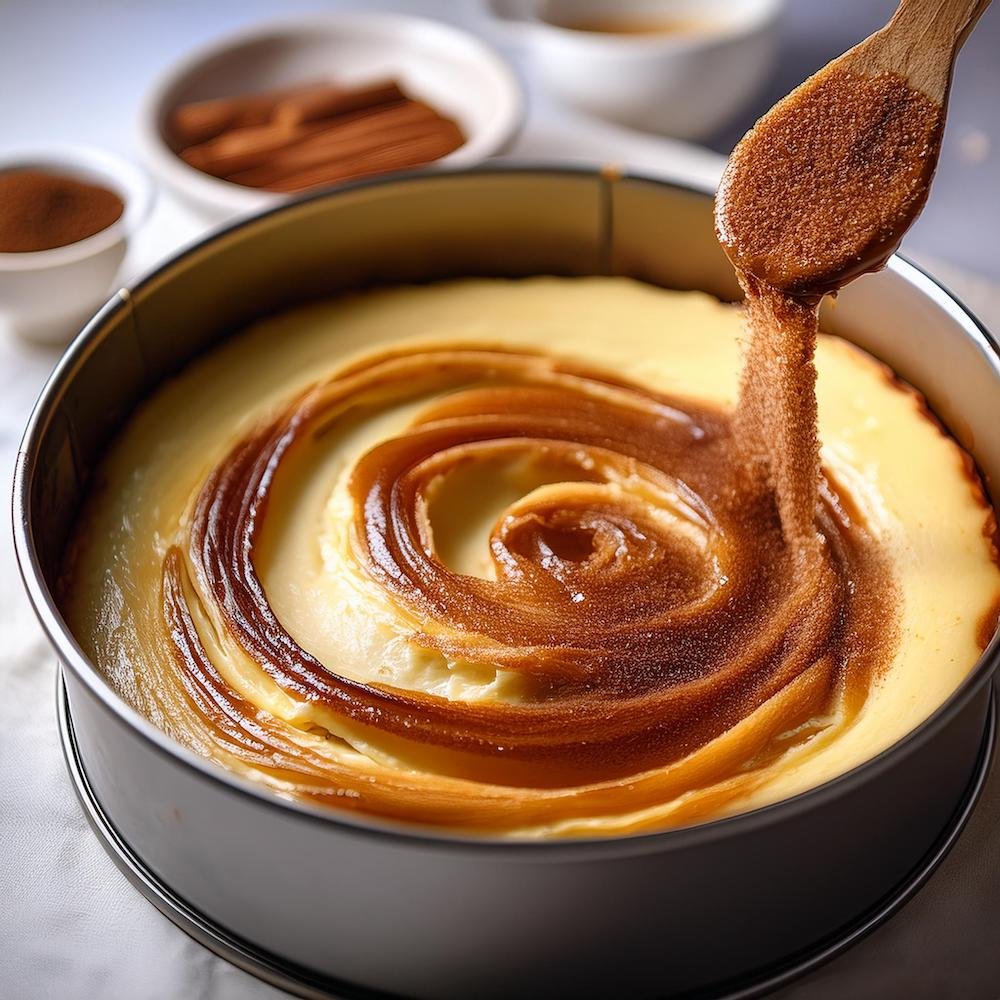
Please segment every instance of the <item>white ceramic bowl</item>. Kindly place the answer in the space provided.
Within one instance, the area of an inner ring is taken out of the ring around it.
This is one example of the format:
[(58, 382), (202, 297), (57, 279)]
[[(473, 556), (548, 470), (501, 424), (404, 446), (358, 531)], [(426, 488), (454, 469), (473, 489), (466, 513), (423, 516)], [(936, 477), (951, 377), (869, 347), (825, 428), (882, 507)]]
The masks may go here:
[(210, 176), (189, 166), (169, 147), (164, 128), (171, 110), (186, 102), (270, 89), (324, 77), (352, 84), (390, 77), (397, 79), (408, 93), (431, 104), (458, 122), (468, 139), (463, 146), (435, 163), (450, 166), (470, 165), (497, 153), (518, 133), (524, 114), (523, 90), (512, 70), (489, 46), (467, 32), (439, 22), (404, 15), (348, 12), (271, 21), (227, 36), (199, 50), (165, 73), (144, 103), (139, 122), (139, 146), (144, 159), (157, 178), (209, 220), (215, 221), (275, 205), (288, 196), (241, 186)]
[[(562, 101), (578, 110), (633, 127), (689, 140), (704, 138), (725, 124), (754, 96), (773, 66), (777, 48), (778, 24), (785, 0), (488, 0), (489, 9), (526, 45), (530, 63), (538, 81)], [(558, 24), (604, 18), (689, 20), (705, 26), (689, 32), (646, 34), (614, 34), (575, 30)]]
[(35, 168), (101, 185), (115, 192), (125, 203), (123, 215), (109, 227), (85, 239), (63, 246), (41, 251), (0, 253), (0, 318), (23, 338), (45, 343), (66, 344), (107, 297), (125, 255), (128, 239), (147, 217), (152, 201), (152, 186), (145, 172), (131, 163), (101, 150), (79, 146), (58, 146), (42, 149), (27, 149), (0, 153), (0, 171)]

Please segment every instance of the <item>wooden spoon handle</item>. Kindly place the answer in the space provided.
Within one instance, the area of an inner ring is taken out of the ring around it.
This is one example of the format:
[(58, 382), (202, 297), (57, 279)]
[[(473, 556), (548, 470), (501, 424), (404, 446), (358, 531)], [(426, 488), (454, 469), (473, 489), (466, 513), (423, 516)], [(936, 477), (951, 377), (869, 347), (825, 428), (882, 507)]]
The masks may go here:
[(955, 56), (991, 0), (901, 0), (894, 16), (885, 28), (875, 36), (881, 40), (879, 62), (905, 76), (912, 87), (943, 103), (947, 93)]
[(902, 0), (889, 24), (889, 28), (897, 28), (912, 37), (934, 47), (943, 47), (949, 50), (956, 50), (962, 45), (991, 0)]

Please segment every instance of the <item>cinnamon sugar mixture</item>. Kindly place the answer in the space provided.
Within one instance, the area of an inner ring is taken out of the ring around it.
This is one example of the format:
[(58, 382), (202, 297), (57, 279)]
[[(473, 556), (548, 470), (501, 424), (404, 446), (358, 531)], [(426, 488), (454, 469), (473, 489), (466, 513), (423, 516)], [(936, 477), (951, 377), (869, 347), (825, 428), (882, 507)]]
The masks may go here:
[(894, 73), (868, 77), (838, 69), (802, 86), (755, 127), (734, 151), (720, 187), (716, 215), (719, 238), (734, 264), (772, 287), (798, 296), (811, 297), (836, 290), (858, 275), (882, 266), (924, 204), (935, 161), (934, 152), (943, 122), (940, 106)]
[(839, 68), (801, 86), (755, 127), (733, 151), (716, 199), (716, 226), (719, 239), (733, 263), (746, 297), (748, 341), (737, 419), (751, 469), (769, 479), (777, 495), (785, 538), (805, 552), (819, 544), (813, 524), (818, 501), (819, 469), (814, 357), (820, 299), (861, 274), (882, 267), (924, 204), (935, 159), (933, 155), (943, 122), (940, 106), (893, 73), (867, 77)]

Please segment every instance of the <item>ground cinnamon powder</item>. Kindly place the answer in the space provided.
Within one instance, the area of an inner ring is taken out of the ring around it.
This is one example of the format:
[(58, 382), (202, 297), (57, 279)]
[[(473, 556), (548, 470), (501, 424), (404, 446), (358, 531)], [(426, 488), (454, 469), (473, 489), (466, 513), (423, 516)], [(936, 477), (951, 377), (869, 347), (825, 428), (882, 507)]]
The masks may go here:
[(67, 245), (89, 237), (107, 228), (120, 218), (124, 210), (123, 200), (110, 190), (65, 176), (32, 169), (18, 169), (0, 173), (0, 252), (33, 252)]

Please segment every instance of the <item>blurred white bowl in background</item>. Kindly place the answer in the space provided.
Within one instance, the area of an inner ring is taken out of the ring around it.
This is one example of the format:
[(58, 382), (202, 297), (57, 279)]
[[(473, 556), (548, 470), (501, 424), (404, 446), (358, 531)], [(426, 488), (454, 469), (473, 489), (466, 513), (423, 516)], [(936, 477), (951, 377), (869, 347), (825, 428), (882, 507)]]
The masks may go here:
[(124, 202), (124, 213), (114, 224), (89, 237), (63, 246), (32, 252), (0, 252), (0, 317), (21, 337), (41, 343), (66, 344), (105, 300), (112, 289), (131, 236), (148, 216), (154, 192), (147, 174), (137, 166), (103, 150), (82, 146), (54, 146), (0, 152), (0, 170), (36, 169), (99, 185), (115, 192)]
[[(526, 45), (531, 67), (538, 81), (562, 101), (578, 110), (636, 128), (684, 139), (703, 139), (727, 123), (750, 101), (773, 67), (784, 0), (486, 0), (489, 11)], [(634, 34), (578, 30), (565, 25), (603, 21), (672, 21), (688, 29)]]
[(410, 96), (425, 101), (458, 122), (466, 137), (465, 144), (433, 165), (467, 166), (500, 152), (518, 132), (524, 117), (524, 92), (515, 74), (493, 49), (469, 33), (441, 22), (406, 15), (345, 12), (279, 19), (230, 34), (198, 50), (167, 71), (145, 100), (138, 124), (138, 140), (142, 156), (157, 178), (208, 220), (216, 221), (269, 207), (290, 196), (237, 185), (205, 174), (184, 162), (169, 145), (164, 131), (171, 111), (182, 103), (267, 90), (322, 78), (353, 85), (388, 78), (397, 79)]

